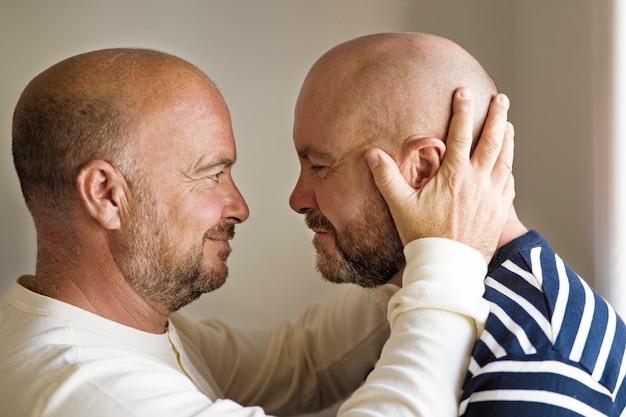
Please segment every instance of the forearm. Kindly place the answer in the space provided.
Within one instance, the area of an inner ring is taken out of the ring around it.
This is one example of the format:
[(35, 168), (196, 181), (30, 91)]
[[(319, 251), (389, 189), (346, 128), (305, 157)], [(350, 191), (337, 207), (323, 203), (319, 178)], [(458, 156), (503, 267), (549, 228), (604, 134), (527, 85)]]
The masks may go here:
[(379, 358), (381, 350), (389, 335), (389, 325), (387, 319), (387, 306), (397, 287), (388, 285), (374, 290), (359, 288), (346, 288), (334, 294), (323, 303), (306, 309), (296, 322), (283, 324), (267, 331), (235, 329), (214, 321), (206, 322), (202, 334), (203, 341), (197, 339), (193, 344), (205, 347), (204, 355), (212, 370), (213, 375), (225, 396), (245, 405), (260, 405), (270, 414), (287, 415), (315, 411), (344, 399), (360, 386)]
[(483, 280), (486, 270), (485, 262), (479, 253), (458, 243), (441, 239), (421, 239), (406, 246), (407, 267), (405, 271), (403, 288), (391, 298), (389, 309), (389, 319), (391, 326), (391, 335), (384, 348), (380, 359), (364, 385), (342, 405), (338, 415), (342, 417), (355, 416), (381, 416), (398, 415), (431, 416), (457, 416), (460, 391), (470, 353), (478, 332), (484, 324), (488, 311), (487, 302), (481, 297), (484, 290)]

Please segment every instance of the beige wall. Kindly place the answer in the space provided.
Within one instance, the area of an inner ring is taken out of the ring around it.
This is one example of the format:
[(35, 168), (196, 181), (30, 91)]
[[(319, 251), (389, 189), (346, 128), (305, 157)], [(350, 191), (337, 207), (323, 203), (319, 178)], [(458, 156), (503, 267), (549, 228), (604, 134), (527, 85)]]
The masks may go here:
[(0, 245), (0, 289), (6, 289), (18, 274), (34, 271), (34, 232), (19, 192), (10, 157), (10, 115), (21, 89), (36, 73), (64, 57), (87, 50), (113, 46), (145, 46), (175, 53), (197, 64), (217, 82), (231, 108), (240, 157), (233, 174), (251, 208), (251, 219), (239, 228), (231, 261), (231, 277), (224, 288), (206, 296), (184, 311), (194, 316), (216, 315), (244, 325), (268, 325), (294, 315), (335, 288), (322, 282), (314, 271), (311, 238), (300, 217), (289, 210), (287, 200), (299, 168), (291, 143), (292, 107), (305, 71), (322, 52), (339, 42), (358, 35), (382, 31), (427, 31), (449, 37), (473, 53), (493, 75), (502, 90), (511, 96), (513, 106), (510, 117), (516, 127), (516, 157), (517, 205), (519, 214), (529, 227), (540, 229), (567, 261), (592, 282), (596, 266), (594, 222), (594, 184), (602, 181), (602, 172), (593, 174), (594, 141), (604, 141), (605, 137), (594, 137), (594, 102), (604, 98), (594, 88), (594, 59), (605, 44), (597, 44), (596, 5), (606, 5), (610, 0), (470, 0), (390, 0), (292, 1), (288, 0), (180, 1), (23, 1), (13, 0), (0, 4)]
[(594, 193), (593, 158), (594, 150), (594, 98), (593, 94), (594, 48), (594, 3), (586, 0), (558, 1), (524, 0), (515, 3), (514, 33), (515, 37), (513, 66), (516, 139), (515, 171), (517, 175), (517, 209), (523, 221), (541, 231), (565, 260), (587, 279), (592, 280), (594, 273), (594, 223), (593, 219)]

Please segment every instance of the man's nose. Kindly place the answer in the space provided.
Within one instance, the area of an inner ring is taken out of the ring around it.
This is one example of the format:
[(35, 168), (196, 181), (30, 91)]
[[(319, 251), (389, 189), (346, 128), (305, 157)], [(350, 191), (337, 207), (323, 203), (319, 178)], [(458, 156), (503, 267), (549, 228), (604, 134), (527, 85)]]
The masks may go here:
[(308, 210), (312, 209), (317, 208), (316, 200), (315, 195), (312, 188), (308, 186), (301, 176), (300, 176), (290, 196), (289, 201), (290, 207), (296, 212), (300, 214), (305, 214)]

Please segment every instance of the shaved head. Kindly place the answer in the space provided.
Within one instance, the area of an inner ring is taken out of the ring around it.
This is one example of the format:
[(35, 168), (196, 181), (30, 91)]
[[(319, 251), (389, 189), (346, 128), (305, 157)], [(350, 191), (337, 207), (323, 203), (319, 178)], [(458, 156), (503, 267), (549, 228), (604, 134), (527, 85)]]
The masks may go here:
[[(433, 146), (417, 148), (411, 144), (435, 143), (445, 151), (445, 145), (437, 140), (445, 141), (451, 116), (453, 92), (460, 87), (469, 87), (474, 95), (475, 122), (473, 131), (475, 140), (479, 137), (492, 97), (498, 92), (493, 80), (476, 60), (458, 45), (438, 36), (415, 33), (388, 33), (360, 37), (338, 45), (319, 58), (306, 76), (296, 104), (293, 137), (301, 165), (301, 173), (290, 199), (290, 204), (295, 211), (306, 215), (307, 225), (316, 232), (317, 268), (328, 280), (335, 282), (350, 282), (367, 287), (378, 286), (398, 276), (405, 264), (402, 245), (388, 207), (374, 183), (363, 157), (363, 152), (370, 147), (380, 147), (394, 158), (407, 179), (423, 182), (438, 166), (441, 153)], [(430, 143), (419, 139), (433, 139)]]
[(491, 98), (498, 92), (492, 79), (476, 59), (454, 42), (434, 35), (418, 33), (387, 33), (360, 37), (336, 46), (323, 55), (314, 65), (306, 77), (296, 109), (296, 114), (309, 105), (317, 106), (327, 113), (325, 117), (341, 119), (360, 132), (367, 143), (374, 144), (389, 141), (396, 142), (413, 135), (433, 136), (445, 140), (450, 117), (453, 92), (461, 86), (469, 87), (473, 91), (475, 102), (475, 140), (479, 136)]
[(212, 81), (196, 67), (184, 60), (161, 52), (143, 49), (120, 48), (94, 51), (69, 58), (47, 69), (31, 81), (23, 92), (15, 108), (13, 119), (12, 145), (14, 161), (26, 203), (34, 215), (44, 209), (48, 212), (67, 212), (73, 195), (76, 175), (87, 162), (97, 159), (107, 160), (131, 178), (135, 163), (130, 145), (134, 132), (140, 129), (145, 115), (174, 100), (180, 100), (182, 94), (192, 88), (203, 88), (221, 98)]

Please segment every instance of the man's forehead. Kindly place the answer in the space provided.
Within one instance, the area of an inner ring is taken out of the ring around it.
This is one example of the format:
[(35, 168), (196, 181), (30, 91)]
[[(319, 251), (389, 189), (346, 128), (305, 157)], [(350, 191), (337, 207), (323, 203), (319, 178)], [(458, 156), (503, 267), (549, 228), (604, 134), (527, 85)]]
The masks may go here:
[(299, 154), (303, 153), (323, 159), (339, 157), (357, 146), (362, 142), (363, 138), (360, 132), (359, 113), (352, 111), (339, 111), (328, 106), (301, 106), (295, 116), (293, 133), (294, 143)]
[(201, 140), (201, 144), (197, 151), (196, 166), (223, 164), (230, 166), (234, 164), (237, 156), (235, 140), (231, 135), (208, 135)]

